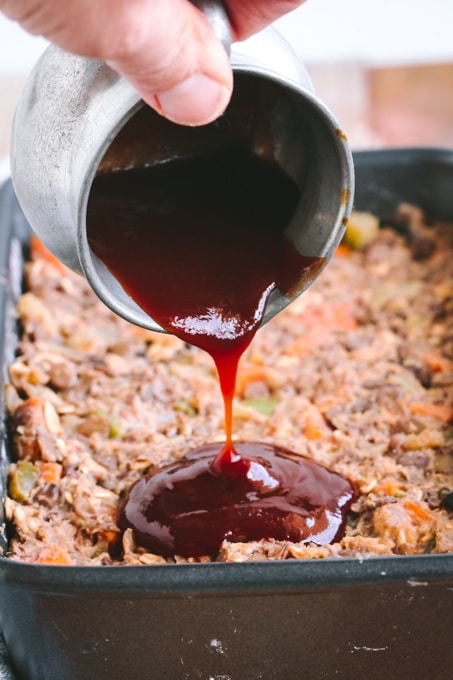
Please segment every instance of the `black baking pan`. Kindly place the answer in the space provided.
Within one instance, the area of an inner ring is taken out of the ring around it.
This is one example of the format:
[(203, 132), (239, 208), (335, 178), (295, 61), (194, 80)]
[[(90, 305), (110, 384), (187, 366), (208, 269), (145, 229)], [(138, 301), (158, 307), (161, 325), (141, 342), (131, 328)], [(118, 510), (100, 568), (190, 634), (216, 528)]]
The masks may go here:
[[(381, 558), (215, 564), (109, 567), (64, 567), (24, 564), (0, 557), (0, 622), (17, 677), (24, 680), (113, 680), (134, 679), (229, 680), (320, 679), (369, 680), (388, 678), (402, 680), (446, 680), (453, 677), (453, 554)], [(429, 218), (453, 219), (453, 150), (410, 149), (361, 152), (355, 153), (356, 181), (355, 207), (390, 218), (401, 201), (422, 206)], [(20, 288), (22, 252), (27, 243), (29, 229), (16, 201), (9, 181), (0, 192), (1, 297), (3, 366), (7, 364), (15, 348), (14, 304)], [(4, 426), (1, 467), (4, 489), (8, 444)], [(4, 527), (1, 537), (4, 548), (7, 539)]]

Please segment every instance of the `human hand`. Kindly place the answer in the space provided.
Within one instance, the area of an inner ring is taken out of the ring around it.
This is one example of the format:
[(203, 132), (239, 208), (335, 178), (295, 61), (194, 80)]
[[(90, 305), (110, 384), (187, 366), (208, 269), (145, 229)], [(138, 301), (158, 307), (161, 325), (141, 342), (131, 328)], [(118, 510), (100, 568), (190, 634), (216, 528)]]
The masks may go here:
[[(201, 125), (216, 119), (226, 108), (232, 92), (232, 74), (227, 54), (203, 14), (188, 0), (77, 0), (0, 0), (0, 10), (30, 33), (42, 36), (69, 52), (104, 61), (128, 80), (148, 104), (170, 120), (186, 125)], [(303, 3), (306, 0), (225, 0), (225, 7), (230, 20), (233, 40), (242, 40)]]

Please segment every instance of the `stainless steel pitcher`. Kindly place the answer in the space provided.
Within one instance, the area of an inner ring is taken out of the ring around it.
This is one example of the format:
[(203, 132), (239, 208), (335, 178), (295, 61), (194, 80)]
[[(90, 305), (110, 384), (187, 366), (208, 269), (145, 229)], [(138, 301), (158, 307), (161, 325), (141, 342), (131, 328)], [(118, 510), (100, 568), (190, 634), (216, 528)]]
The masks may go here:
[[(19, 202), (30, 224), (50, 250), (65, 264), (84, 275), (100, 299), (119, 315), (144, 328), (163, 331), (126, 293), (116, 279), (90, 249), (87, 238), (86, 213), (91, 186), (97, 173), (148, 165), (177, 156), (185, 156), (241, 138), (246, 140), (256, 154), (275, 159), (297, 184), (300, 192), (298, 207), (285, 232), (301, 254), (329, 260), (342, 236), (352, 204), (354, 184), (352, 157), (346, 138), (332, 114), (315, 95), (307, 72), (283, 38), (271, 27), (244, 41), (231, 45), (231, 60), (235, 81), (231, 103), (218, 121), (198, 128), (179, 126), (164, 119), (145, 105), (131, 85), (103, 62), (71, 55), (54, 46), (48, 48), (31, 73), (18, 103), (13, 124), (11, 158), (12, 179)], [(229, 27), (221, 2), (197, 2), (228, 49)], [(263, 321), (267, 321), (290, 302), (292, 298), (275, 289), (268, 300)], [(312, 281), (305, 281), (291, 296), (299, 295)]]

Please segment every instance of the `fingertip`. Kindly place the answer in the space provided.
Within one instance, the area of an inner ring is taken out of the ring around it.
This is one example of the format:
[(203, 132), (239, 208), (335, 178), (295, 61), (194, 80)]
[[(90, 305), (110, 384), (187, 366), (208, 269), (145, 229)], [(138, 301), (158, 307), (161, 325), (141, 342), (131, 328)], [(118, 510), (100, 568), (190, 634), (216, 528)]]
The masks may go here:
[(159, 113), (173, 122), (185, 125), (200, 126), (212, 122), (222, 115), (226, 108), (231, 97), (231, 88), (202, 73), (195, 73), (171, 88), (154, 96), (152, 105)]

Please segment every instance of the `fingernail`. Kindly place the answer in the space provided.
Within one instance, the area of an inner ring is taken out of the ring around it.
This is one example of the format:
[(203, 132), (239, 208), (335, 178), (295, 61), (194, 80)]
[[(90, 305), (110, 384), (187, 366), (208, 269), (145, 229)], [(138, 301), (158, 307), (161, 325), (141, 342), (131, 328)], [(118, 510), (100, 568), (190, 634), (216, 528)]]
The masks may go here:
[(202, 125), (213, 121), (223, 113), (229, 101), (231, 94), (230, 90), (224, 85), (201, 73), (196, 73), (167, 91), (160, 93), (156, 98), (162, 115), (175, 122), (187, 125)]

